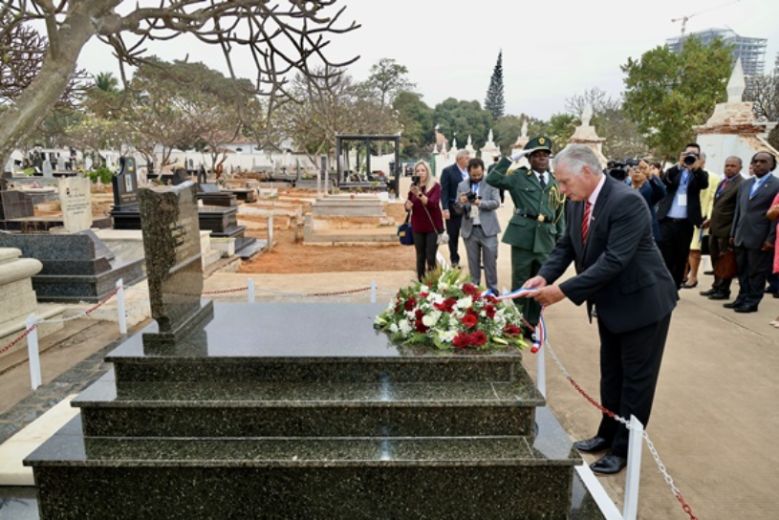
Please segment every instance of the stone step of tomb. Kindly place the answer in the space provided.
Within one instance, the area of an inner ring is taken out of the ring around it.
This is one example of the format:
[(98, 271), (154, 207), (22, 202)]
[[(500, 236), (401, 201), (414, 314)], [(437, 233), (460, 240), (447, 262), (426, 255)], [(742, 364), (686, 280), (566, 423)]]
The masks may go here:
[[(163, 349), (144, 348), (140, 332), (130, 337), (105, 358), (113, 364), (118, 382), (147, 381), (183, 381), (324, 382), (357, 382), (516, 381), (522, 371), (521, 354), (517, 350), (447, 353), (424, 347), (400, 347), (392, 344), (384, 333), (376, 332), (372, 326), (375, 316), (386, 307), (378, 304), (330, 303), (214, 303), (214, 318), (200, 331), (193, 333), (174, 346)], [(141, 333), (157, 332), (157, 324), (152, 322)]]
[(146, 518), (348, 518), (352, 519), (407, 518), (495, 519), (538, 518), (557, 519), (570, 518), (573, 467), (582, 461), (571, 449), (570, 441), (552, 417), (552, 424), (540, 423), (537, 437), (500, 436), (479, 438), (438, 436), (431, 438), (372, 437), (351, 439), (331, 438), (147, 439), (84, 437), (78, 416), (27, 458), (25, 464), (33, 468), (38, 489), (41, 518), (92, 520), (110, 518), (116, 520), (136, 518), (141, 510)]
[(398, 239), (396, 227), (387, 226), (364, 229), (314, 229), (310, 226), (305, 226), (304, 231), (304, 245), (348, 245), (397, 244)]
[(323, 383), (234, 383), (182, 382), (178, 383), (144, 382), (116, 384), (113, 373), (109, 372), (75, 399), (72, 404), (81, 409), (85, 435), (92, 436), (166, 437), (265, 437), (308, 436), (312, 437), (411, 436), (469, 436), (530, 435), (535, 407), (545, 403), (526, 373), (517, 381), (499, 383), (483, 382), (397, 383), (388, 382), (327, 384)]

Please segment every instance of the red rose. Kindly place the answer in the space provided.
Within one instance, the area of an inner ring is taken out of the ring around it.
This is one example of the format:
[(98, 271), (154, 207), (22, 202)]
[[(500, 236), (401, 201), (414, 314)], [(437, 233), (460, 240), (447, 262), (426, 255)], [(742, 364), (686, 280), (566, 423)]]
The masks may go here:
[(425, 298), (430, 294), (427, 292), (420, 292), (419, 295), (420, 298)]
[(470, 334), (464, 332), (460, 332), (460, 333), (456, 335), (452, 342), (452, 343), (455, 348), (462, 349), (466, 348), (470, 345), (471, 341)]
[(478, 330), (471, 334), (470, 337), (471, 343), (476, 346), (482, 346), (486, 344), (488, 339), (486, 333), (480, 330)]
[(417, 309), (415, 313), (415, 329), (419, 332), (424, 333), (428, 331), (428, 327), (426, 327), (423, 323), (424, 312), (420, 309)]
[(478, 322), (478, 317), (474, 314), (468, 311), (461, 320), (462, 324), (467, 328), (472, 328), (476, 326)]
[(481, 293), (478, 287), (471, 283), (467, 283), (463, 285), (462, 289), (464, 293), (471, 296), (472, 298), (477, 299), (479, 298)]
[(487, 305), (483, 308), (488, 318), (493, 319), (496, 313), (496, 308), (492, 305)]
[(484, 297), (484, 300), (493, 305), (496, 305), (498, 302), (499, 301), (495, 296), (491, 295), (488, 295)]
[(522, 331), (520, 327), (514, 324), (510, 323), (509, 323), (505, 325), (503, 330), (504, 334), (512, 336), (520, 335)]
[(453, 298), (446, 298), (443, 302), (434, 304), (434, 308), (440, 311), (448, 313), (452, 312), (456, 303), (457, 303), (457, 299)]
[(410, 296), (406, 301), (404, 305), (405, 310), (409, 311), (413, 309), (416, 305), (416, 301), (414, 297)]

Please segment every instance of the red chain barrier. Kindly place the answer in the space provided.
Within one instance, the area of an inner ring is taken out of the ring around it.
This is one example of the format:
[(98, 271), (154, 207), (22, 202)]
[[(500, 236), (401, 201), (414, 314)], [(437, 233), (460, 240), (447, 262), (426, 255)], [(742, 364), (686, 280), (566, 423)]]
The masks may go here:
[[(37, 328), (40, 323), (46, 323), (46, 320), (41, 320), (31, 327), (26, 329), (18, 336), (8, 344), (1, 348), (0, 349), (0, 354), (4, 353), (12, 348), (22, 340), (28, 336), (31, 332)], [(119, 289), (115, 288), (105, 296), (105, 298), (93, 306), (84, 311), (84, 318), (105, 304), (117, 293)], [(79, 318), (83, 316), (75, 316)]]
[(214, 291), (203, 292), (202, 294), (205, 295), (212, 295), (223, 294), (239, 292), (246, 291), (248, 287), (242, 287), (240, 288), (230, 289)]
[[(312, 293), (304, 294), (291, 294), (279, 293), (280, 296), (316, 297), (332, 296), (352, 294), (362, 292), (368, 291), (372, 288), (370, 286), (356, 289), (333, 292)], [(202, 292), (202, 295), (214, 295), (232, 293), (246, 291), (247, 287), (243, 287), (239, 288), (229, 289), (223, 290)]]

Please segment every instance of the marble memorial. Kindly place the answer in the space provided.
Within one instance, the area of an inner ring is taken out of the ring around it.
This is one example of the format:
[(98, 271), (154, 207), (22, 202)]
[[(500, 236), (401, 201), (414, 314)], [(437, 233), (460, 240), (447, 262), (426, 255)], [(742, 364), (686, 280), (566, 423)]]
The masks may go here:
[(58, 187), (64, 227), (67, 233), (74, 233), (91, 228), (92, 222), (91, 193), (91, 181), (85, 177), (75, 176), (73, 177), (64, 177), (60, 178)]

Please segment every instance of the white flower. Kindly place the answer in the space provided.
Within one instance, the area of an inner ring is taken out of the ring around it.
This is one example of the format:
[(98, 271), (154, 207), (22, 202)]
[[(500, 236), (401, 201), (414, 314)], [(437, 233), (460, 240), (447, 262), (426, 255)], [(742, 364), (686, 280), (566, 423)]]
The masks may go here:
[(422, 319), (422, 323), (427, 327), (433, 327), (438, 321), (441, 315), (441, 311), (434, 311), (429, 314), (425, 315)]
[(472, 297), (471, 296), (467, 296), (463, 298), (462, 298), (457, 301), (456, 306), (459, 309), (466, 309), (471, 307), (473, 303)]
[(446, 290), (450, 287), (449, 285), (442, 281), (439, 281), (438, 287), (438, 291), (442, 292)]
[(399, 330), (398, 324), (392, 323), (389, 327), (390, 332), (394, 334), (398, 332)]
[(451, 343), (455, 337), (457, 333), (455, 330), (443, 330), (438, 332), (438, 336), (440, 340), (447, 343)]
[(422, 284), (419, 289), (419, 293), (426, 292), (430, 292), (429, 286)]
[(411, 331), (411, 326), (408, 320), (404, 319), (398, 323), (398, 326), (400, 331), (404, 336), (409, 334)]
[(412, 320), (415, 319), (416, 313), (415, 315), (415, 311), (411, 310), (413, 311), (406, 311), (405, 314), (408, 320)]

